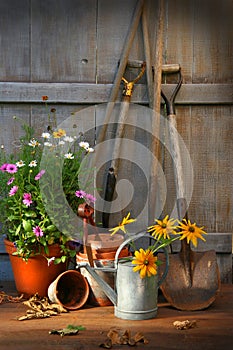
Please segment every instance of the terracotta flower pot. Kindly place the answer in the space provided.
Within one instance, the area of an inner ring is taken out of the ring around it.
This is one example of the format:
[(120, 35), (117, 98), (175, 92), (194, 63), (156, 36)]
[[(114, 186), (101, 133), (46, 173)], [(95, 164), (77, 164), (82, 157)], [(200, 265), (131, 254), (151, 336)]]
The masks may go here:
[[(49, 266), (47, 261), (44, 256), (38, 255), (29, 258), (27, 262), (18, 256), (11, 254), (16, 251), (13, 243), (8, 240), (4, 240), (5, 247), (6, 251), (9, 255), (14, 277), (16, 288), (19, 294), (23, 294), (26, 299), (36, 293), (41, 297), (48, 296), (48, 288), (51, 283), (62, 273), (67, 269), (67, 263), (54, 264), (52, 260)], [(49, 248), (49, 257), (61, 257), (60, 249), (59, 245), (55, 244)]]
[[(81, 267), (80, 270), (83, 275), (87, 280), (89, 284), (90, 291), (89, 296), (89, 303), (94, 306), (108, 306), (112, 305), (112, 303), (105, 293), (100, 287), (96, 281), (89, 273), (86, 269)], [(104, 268), (102, 267), (114, 268), (114, 262), (115, 258), (116, 250), (110, 251), (109, 250), (105, 251), (97, 249), (92, 251), (94, 263), (95, 267), (99, 267)], [(110, 287), (114, 288), (115, 280), (115, 272), (108, 272), (97, 270), (96, 271), (100, 276)], [(88, 263), (88, 259), (87, 254), (79, 252), (76, 255), (76, 261), (78, 265), (81, 263)], [(120, 253), (119, 258), (126, 257), (130, 255), (129, 249), (125, 247)]]
[(98, 250), (99, 253), (104, 252), (102, 253), (116, 251), (120, 245), (124, 242), (124, 238), (125, 239), (123, 235), (119, 234), (112, 235), (107, 233), (99, 233), (98, 235), (94, 234), (92, 234), (88, 235), (88, 244), (90, 244), (92, 248), (92, 250)]
[(89, 286), (87, 281), (85, 277), (79, 272), (75, 270), (67, 270), (58, 276), (50, 285), (48, 289), (48, 295), (51, 302), (56, 303), (64, 307), (69, 310), (75, 310), (80, 308), (85, 305), (88, 298), (89, 292)]

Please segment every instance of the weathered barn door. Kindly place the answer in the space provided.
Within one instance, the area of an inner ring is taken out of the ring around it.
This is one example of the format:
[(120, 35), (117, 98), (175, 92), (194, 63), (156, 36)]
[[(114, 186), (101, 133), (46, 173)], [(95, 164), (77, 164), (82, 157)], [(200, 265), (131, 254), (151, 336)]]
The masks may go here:
[[(55, 108), (58, 124), (74, 115), (80, 118), (78, 112), (88, 107), (108, 102), (124, 44), (132, 21), (137, 0), (7, 0), (0, 0), (0, 105), (0, 141), (6, 152), (13, 151), (21, 131), (19, 123), (15, 122), (12, 117), (17, 116), (35, 127), (38, 135), (46, 128), (48, 115), (51, 108)], [(232, 9), (232, 1), (165, 0), (165, 9), (163, 47), (163, 63), (179, 63), (182, 69), (183, 85), (177, 97), (176, 109), (178, 129), (190, 157), (194, 177), (185, 185), (190, 198), (189, 213), (190, 219), (204, 225), (208, 232), (223, 233), (232, 233), (233, 225), (233, 161), (231, 153), (233, 149), (232, 88), (233, 84), (232, 67), (233, 56), (232, 43), (232, 22), (230, 16)], [(166, 183), (166, 199), (163, 212), (169, 213), (174, 209), (175, 194), (171, 159), (166, 147), (168, 141), (166, 123), (161, 115), (160, 133), (161, 153), (159, 161), (162, 169), (163, 187)], [(82, 128), (88, 131), (86, 136), (94, 146), (96, 138), (96, 124), (101, 124), (105, 113), (99, 113), (93, 108), (92, 112), (81, 112), (80, 123)], [(149, 122), (150, 118), (147, 81), (145, 76), (135, 88), (131, 102), (146, 108), (139, 118), (145, 118), (145, 123)], [(147, 11), (152, 62), (155, 55), (156, 24), (158, 1), (145, 0)], [(144, 60), (145, 56), (142, 31), (142, 23), (140, 22), (130, 53), (130, 59)], [(135, 190), (142, 200), (134, 201), (131, 212), (137, 214), (142, 211), (141, 204), (148, 195), (148, 188), (144, 187), (146, 179), (139, 171)], [(142, 129), (137, 131), (135, 141), (149, 148), (149, 133)], [(231, 257), (230, 236), (227, 246), (228, 264)], [(43, 94), (49, 96), (47, 108), (42, 100)], [(163, 81), (163, 88), (169, 92), (168, 81)], [(7, 278), (0, 268), (0, 278)], [(121, 88), (117, 100), (121, 100)], [(165, 115), (162, 105), (161, 114)]]

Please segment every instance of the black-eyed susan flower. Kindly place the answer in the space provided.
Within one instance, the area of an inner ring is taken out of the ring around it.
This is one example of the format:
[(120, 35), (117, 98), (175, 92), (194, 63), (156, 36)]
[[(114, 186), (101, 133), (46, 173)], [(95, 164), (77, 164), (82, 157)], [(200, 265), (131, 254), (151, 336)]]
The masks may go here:
[(120, 224), (119, 222), (119, 225), (109, 230), (110, 231), (112, 231), (111, 235), (113, 235), (119, 231), (120, 230), (124, 232), (125, 234), (126, 232), (125, 225), (129, 224), (137, 220), (135, 219), (130, 218), (130, 213), (128, 213), (126, 217), (125, 216)]
[(149, 249), (145, 250), (141, 248), (140, 247), (139, 251), (135, 251), (135, 256), (133, 257), (132, 264), (136, 265), (133, 269), (134, 272), (139, 272), (141, 278), (145, 278), (147, 276), (149, 277), (157, 274), (157, 264), (156, 266), (157, 257), (153, 255), (153, 252)]
[(58, 131), (54, 131), (53, 133), (53, 137), (56, 138), (60, 138), (64, 136), (66, 136), (66, 131), (63, 129), (58, 129)]
[(197, 223), (191, 223), (191, 221), (189, 220), (184, 219), (181, 221), (177, 221), (179, 222), (179, 226), (177, 227), (181, 229), (180, 233), (179, 231), (178, 233), (182, 235), (180, 238), (180, 240), (187, 239), (187, 243), (189, 243), (191, 241), (196, 248), (197, 246), (197, 239), (199, 238), (204, 241), (206, 241), (202, 234), (208, 234), (202, 229), (205, 227), (199, 227), (195, 224)]
[(150, 232), (152, 236), (159, 240), (162, 236), (165, 239), (170, 239), (170, 234), (174, 234), (176, 233), (177, 225), (175, 225), (176, 220), (172, 219), (169, 219), (169, 218), (168, 214), (164, 219), (160, 220), (155, 220), (155, 224), (149, 227), (148, 228), (148, 232)]

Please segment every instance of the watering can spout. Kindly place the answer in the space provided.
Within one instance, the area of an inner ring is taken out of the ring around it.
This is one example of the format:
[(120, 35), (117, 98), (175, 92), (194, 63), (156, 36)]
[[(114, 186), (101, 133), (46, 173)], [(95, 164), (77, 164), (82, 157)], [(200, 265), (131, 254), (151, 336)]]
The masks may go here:
[[(93, 268), (88, 264), (82, 264), (78, 266), (81, 267), (85, 267), (88, 272), (95, 280), (113, 304), (115, 307), (117, 304), (117, 295), (115, 291), (99, 276), (95, 270), (95, 268)], [(110, 269), (106, 269), (106, 271), (116, 271), (112, 268), (108, 268)], [(102, 267), (100, 270), (103, 271)], [(96, 269), (98, 269), (97, 267)]]

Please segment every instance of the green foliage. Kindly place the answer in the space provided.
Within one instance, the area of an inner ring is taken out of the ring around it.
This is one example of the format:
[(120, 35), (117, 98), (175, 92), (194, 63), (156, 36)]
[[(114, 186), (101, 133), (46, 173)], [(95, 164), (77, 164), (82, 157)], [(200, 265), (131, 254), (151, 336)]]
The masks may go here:
[[(75, 256), (75, 251), (69, 247), (69, 242), (71, 239), (69, 235), (71, 223), (70, 222), (70, 212), (72, 211), (76, 216), (78, 205), (85, 200), (74, 195), (79, 190), (78, 179), (81, 171), (91, 171), (91, 169), (82, 170), (81, 166), (84, 156), (93, 151), (86, 143), (84, 148), (80, 142), (83, 141), (67, 135), (65, 130), (52, 131), (44, 133), (39, 141), (34, 138), (34, 129), (27, 124), (23, 124), (24, 135), (20, 139), (20, 144), (19, 151), (15, 157), (11, 155), (7, 156), (1, 149), (0, 186), (0, 221), (2, 225), (1, 233), (5, 234), (10, 241), (14, 243), (17, 249), (16, 254), (27, 260), (31, 255), (44, 253), (48, 254), (50, 245), (55, 244), (59, 244), (62, 253), (61, 257), (54, 260), (54, 263), (64, 262), (69, 258)], [(58, 224), (61, 220), (65, 229), (61, 231)]]

